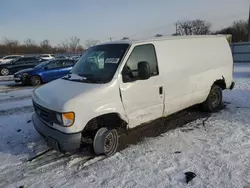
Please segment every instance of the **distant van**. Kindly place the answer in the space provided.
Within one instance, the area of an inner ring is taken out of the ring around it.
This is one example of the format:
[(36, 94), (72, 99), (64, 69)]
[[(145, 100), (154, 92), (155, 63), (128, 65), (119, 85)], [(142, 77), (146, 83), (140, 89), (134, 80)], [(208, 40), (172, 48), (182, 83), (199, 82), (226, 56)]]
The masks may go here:
[(33, 101), (35, 112), (32, 119), (35, 127), (39, 133), (44, 136), (48, 144), (53, 148), (63, 152), (76, 150), (86, 144), (92, 145), (95, 154), (113, 155), (117, 150), (119, 142), (119, 132), (134, 128), (142, 124), (177, 112), (200, 103), (204, 110), (211, 112), (215, 112), (220, 109), (222, 102), (222, 90), (234, 88), (233, 76), (233, 61), (230, 47), (225, 36), (179, 36), (181, 37), (158, 38), (140, 41), (132, 41), (126, 40), (98, 45), (88, 49), (77, 62), (68, 75), (44, 85), (34, 90)]

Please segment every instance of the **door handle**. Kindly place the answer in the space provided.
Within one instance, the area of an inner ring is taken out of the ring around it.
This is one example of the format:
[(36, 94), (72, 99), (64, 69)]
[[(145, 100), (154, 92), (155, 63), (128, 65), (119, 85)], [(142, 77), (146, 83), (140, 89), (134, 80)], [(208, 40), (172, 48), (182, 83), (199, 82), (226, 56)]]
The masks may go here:
[(159, 89), (159, 94), (162, 95), (163, 93), (163, 86), (160, 86)]

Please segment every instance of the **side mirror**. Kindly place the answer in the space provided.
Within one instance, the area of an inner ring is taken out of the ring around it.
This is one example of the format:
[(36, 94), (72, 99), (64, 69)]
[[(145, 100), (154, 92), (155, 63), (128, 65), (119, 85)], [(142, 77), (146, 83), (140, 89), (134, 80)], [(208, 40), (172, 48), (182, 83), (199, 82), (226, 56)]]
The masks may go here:
[(144, 61), (140, 62), (138, 64), (138, 76), (141, 80), (145, 80), (150, 78), (151, 74), (150, 70), (150, 66), (148, 62)]
[(48, 67), (46, 66), (45, 65), (44, 70), (48, 70)]
[(127, 66), (124, 66), (124, 67), (121, 73), (123, 76), (126, 76), (130, 74), (130, 71)]

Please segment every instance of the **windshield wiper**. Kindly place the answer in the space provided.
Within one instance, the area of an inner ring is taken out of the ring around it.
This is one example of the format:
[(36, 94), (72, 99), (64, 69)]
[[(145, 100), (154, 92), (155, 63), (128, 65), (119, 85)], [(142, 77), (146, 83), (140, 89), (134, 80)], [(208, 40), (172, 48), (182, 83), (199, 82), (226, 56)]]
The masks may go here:
[(67, 76), (68, 79), (71, 78), (71, 74), (70, 72)]
[(62, 79), (69, 80), (71, 77), (71, 73), (67, 74), (66, 76), (62, 77)]
[[(92, 83), (96, 83), (102, 81), (101, 79), (96, 77), (93, 76), (95, 75), (87, 74), (83, 74), (85, 75), (81, 74), (77, 74), (77, 75), (82, 77), (84, 78), (73, 79), (75, 78), (71, 79), (71, 76), (72, 78), (71, 74), (68, 74), (68, 75), (62, 78), (63, 79), (77, 82)], [(104, 82), (100, 82), (102, 83)]]

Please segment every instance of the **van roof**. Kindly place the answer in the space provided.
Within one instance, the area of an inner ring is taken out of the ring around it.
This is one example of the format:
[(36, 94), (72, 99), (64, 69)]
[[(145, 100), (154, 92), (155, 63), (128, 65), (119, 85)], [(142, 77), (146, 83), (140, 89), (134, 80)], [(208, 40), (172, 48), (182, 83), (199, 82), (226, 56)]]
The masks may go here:
[(127, 44), (136, 44), (150, 42), (156, 41), (171, 40), (187, 39), (196, 38), (213, 38), (224, 37), (224, 38), (227, 36), (223, 35), (192, 35), (188, 36), (176, 36), (160, 37), (149, 38), (137, 40), (129, 40), (131, 39), (125, 40), (121, 40), (109, 42), (103, 43), (101, 44), (122, 44), (120, 43)]

